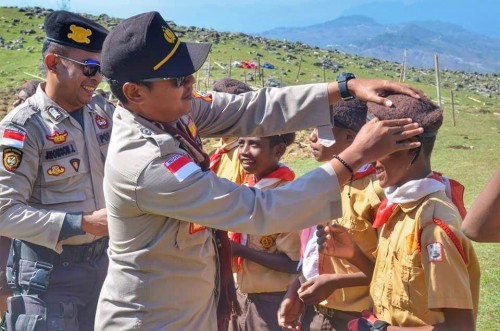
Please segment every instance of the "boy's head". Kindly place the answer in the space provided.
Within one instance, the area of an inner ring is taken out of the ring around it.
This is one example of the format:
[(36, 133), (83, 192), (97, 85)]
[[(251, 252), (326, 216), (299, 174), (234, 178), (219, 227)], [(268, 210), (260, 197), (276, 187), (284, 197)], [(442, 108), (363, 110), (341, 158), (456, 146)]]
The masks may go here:
[(382, 120), (391, 119), (410, 118), (424, 129), (424, 132), (411, 140), (417, 140), (421, 142), (421, 147), (409, 150), (396, 152), (384, 157), (380, 158), (376, 163), (377, 176), (382, 187), (395, 186), (399, 186), (410, 180), (425, 178), (431, 171), (430, 159), (437, 133), (442, 124), (443, 118), (442, 109), (440, 108), (427, 98), (416, 99), (402, 94), (394, 94), (386, 97), (393, 102), (393, 107), (386, 107), (370, 102), (368, 104), (368, 115), (372, 117), (376, 117)]
[(247, 92), (252, 91), (251, 87), (245, 83), (238, 80), (226, 77), (224, 77), (214, 83), (213, 90), (217, 92), (221, 92), (233, 94), (239, 94)]
[(326, 161), (331, 159), (333, 155), (339, 154), (351, 144), (357, 133), (366, 122), (367, 111), (367, 107), (366, 103), (356, 98), (346, 101), (339, 101), (336, 105), (332, 107), (332, 112), (333, 126), (332, 131), (335, 138), (335, 143), (328, 147), (323, 145), (319, 142), (317, 129), (313, 130), (309, 137), (314, 158), (318, 161)]
[(256, 175), (255, 176), (259, 179), (264, 177), (276, 169), (281, 158), (284, 154), (287, 146), (291, 145), (295, 140), (295, 133), (288, 133), (284, 134), (265, 137), (240, 137), (238, 140), (238, 153), (239, 159), (243, 168), (247, 173)]

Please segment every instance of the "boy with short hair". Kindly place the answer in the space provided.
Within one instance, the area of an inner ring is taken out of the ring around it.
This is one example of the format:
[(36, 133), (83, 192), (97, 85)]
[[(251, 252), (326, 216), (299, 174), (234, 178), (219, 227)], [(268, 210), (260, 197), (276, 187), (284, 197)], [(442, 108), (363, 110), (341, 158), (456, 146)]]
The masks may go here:
[[(237, 147), (238, 147), (238, 137), (221, 137), (219, 146), (211, 156), (210, 154), (210, 169), (216, 173), (219, 177), (228, 179), (237, 184), (244, 184), (247, 179), (247, 175), (243, 169), (238, 159)], [(231, 93), (236, 95), (252, 91), (251, 87), (245, 83), (235, 79), (224, 77), (214, 83), (213, 90), (217, 92)]]
[[(231, 233), (232, 253), (235, 260), (236, 277), (239, 289), (238, 294), (238, 300), (243, 312), (240, 316), (233, 316), (229, 331), (244, 330), (274, 330), (279, 329), (276, 317), (276, 312), (288, 286), (295, 276), (300, 255), (300, 237), (298, 232), (290, 232), (288, 233), (277, 233), (265, 236), (236, 233)], [(265, 190), (275, 188), (283, 185), (293, 180), (295, 176), (294, 172), (287, 166), (279, 162), (286, 151), (286, 147), (293, 143), (295, 136), (294, 132), (266, 137), (247, 137), (238, 139), (238, 156), (244, 170), (249, 174), (247, 186)]]
[[(302, 247), (304, 251), (302, 262), (302, 274), (307, 281), (301, 285), (298, 277), (290, 287), (284, 300), (280, 311), (284, 316), (283, 327), (295, 323), (291, 307), (307, 306), (301, 327), (302, 331), (339, 330), (347, 330), (348, 321), (360, 316), (360, 312), (369, 307), (369, 278), (357, 268), (344, 259), (328, 256), (317, 252), (316, 237), (314, 228), (303, 230), (301, 237)], [(371, 256), (377, 245), (377, 235), (372, 226), (376, 211), (383, 198), (383, 192), (376, 182), (375, 175), (375, 169), (368, 163), (356, 172), (351, 182), (342, 189), (342, 217), (332, 220), (332, 224), (339, 224), (347, 228), (349, 232), (353, 235), (365, 254)], [(341, 101), (332, 108), (333, 127), (332, 132), (335, 140), (333, 144), (321, 141), (318, 137), (318, 129), (314, 130), (310, 136), (312, 152), (315, 159), (320, 162), (329, 160), (339, 154), (351, 144), (357, 133), (366, 122), (367, 112), (367, 105), (359, 99), (352, 99), (347, 101)]]
[[(397, 94), (388, 96), (396, 108), (381, 107), (368, 103), (369, 113), (381, 119), (409, 117), (420, 124), (425, 132), (415, 138), (421, 142), (421, 147), (403, 152), (396, 152), (377, 160), (375, 166), (380, 185), (385, 188), (387, 198), (380, 207), (374, 225), (380, 232), (377, 257), (370, 287), (374, 315), (366, 314), (363, 319), (352, 321), (349, 330), (366, 330), (367, 325), (371, 330), (396, 330), (405, 329), (428, 330), (474, 330), (478, 304), (480, 272), (478, 262), (471, 243), (460, 230), (461, 218), (458, 209), (446, 195), (444, 183), (432, 177), (431, 155), (438, 130), (442, 123), (442, 109), (433, 104), (429, 99), (412, 100)], [(345, 230), (337, 228), (318, 229), (320, 246), (326, 254), (342, 255), (346, 246), (351, 250), (343, 255), (369, 273), (369, 263), (352, 242), (345, 241)], [(328, 233), (338, 240), (326, 240)]]

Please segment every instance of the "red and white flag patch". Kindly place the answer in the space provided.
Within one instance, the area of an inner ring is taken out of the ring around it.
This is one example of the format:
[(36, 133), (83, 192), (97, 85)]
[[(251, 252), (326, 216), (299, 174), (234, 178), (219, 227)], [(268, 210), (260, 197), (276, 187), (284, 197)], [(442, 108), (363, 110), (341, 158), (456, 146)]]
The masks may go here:
[(443, 247), (441, 243), (435, 242), (427, 245), (427, 249), (429, 262), (439, 262), (443, 260)]
[(5, 128), (2, 138), (2, 145), (7, 146), (13, 147), (21, 149), (23, 148), (25, 139), (26, 137), (26, 132), (22, 129), (12, 125), (10, 125)]
[(173, 154), (164, 162), (164, 166), (181, 182), (187, 178), (192, 174), (197, 171), (201, 169), (199, 166), (186, 156), (181, 154)]

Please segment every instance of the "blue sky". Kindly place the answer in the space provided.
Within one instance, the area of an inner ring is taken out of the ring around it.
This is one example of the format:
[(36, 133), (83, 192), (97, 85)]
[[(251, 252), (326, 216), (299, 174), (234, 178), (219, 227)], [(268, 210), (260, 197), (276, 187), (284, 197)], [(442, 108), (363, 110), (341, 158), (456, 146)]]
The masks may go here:
[(438, 20), (458, 24), (470, 30), (500, 37), (500, 0), (332, 0), (248, 0), (244, 1), (232, 0), (123, 0), (116, 1), (106, 0), (93, 1), (85, 0), (0, 0), (0, 6), (39, 6), (45, 8), (60, 9), (63, 3), (67, 3), (72, 11), (96, 14), (106, 13), (110, 16), (124, 18), (140, 13), (153, 10), (159, 11), (166, 20), (170, 20), (180, 25), (212, 28), (221, 31), (256, 33), (261, 32), (277, 27), (299, 27), (325, 22), (344, 15), (360, 14), (372, 17), (379, 23), (395, 23), (413, 20)]

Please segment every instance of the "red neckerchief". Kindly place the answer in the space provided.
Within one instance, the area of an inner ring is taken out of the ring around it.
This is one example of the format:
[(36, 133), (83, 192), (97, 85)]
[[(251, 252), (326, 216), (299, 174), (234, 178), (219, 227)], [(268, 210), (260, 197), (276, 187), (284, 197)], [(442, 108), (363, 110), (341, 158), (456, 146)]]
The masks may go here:
[(210, 157), (210, 169), (215, 172), (218, 170), (219, 165), (222, 155), (230, 151), (236, 147), (237, 145), (238, 147), (238, 142), (236, 141), (230, 144), (225, 144), (225, 145), (218, 148), (216, 150)]
[(395, 209), (397, 206), (397, 204), (388, 204), (388, 200), (386, 197), (381, 203), (377, 211), (376, 217), (373, 223), (373, 228), (379, 228), (383, 226), (388, 220), (393, 213)]
[(448, 196), (452, 201), (457, 208), (463, 220), (467, 213), (463, 199), (464, 191), (465, 189), (463, 185), (457, 181), (443, 176), (441, 173), (433, 171), (429, 177), (437, 180), (447, 186), (446, 192)]
[[(287, 182), (291, 181), (295, 178), (295, 174), (290, 168), (286, 166), (281, 164), (278, 169), (275, 170), (260, 180), (271, 179), (279, 179), (282, 181), (287, 181)], [(234, 232), (230, 234), (230, 239), (235, 242), (241, 244), (242, 242), (242, 234), (240, 233)], [(249, 176), (247, 185), (250, 187), (254, 187), (260, 181), (256, 182), (255, 180), (255, 176)], [(237, 257), (235, 263), (237, 266), (237, 271), (241, 270), (241, 268), (243, 261), (243, 257)]]
[[(260, 180), (274, 178), (279, 179), (282, 181), (290, 181), (294, 180), (295, 177), (295, 173), (288, 167), (284, 165), (280, 165), (280, 167), (269, 174), (265, 177)], [(252, 175), (248, 177), (248, 186), (250, 187), (254, 187), (258, 182), (259, 181), (255, 181), (255, 177), (256, 176)]]

